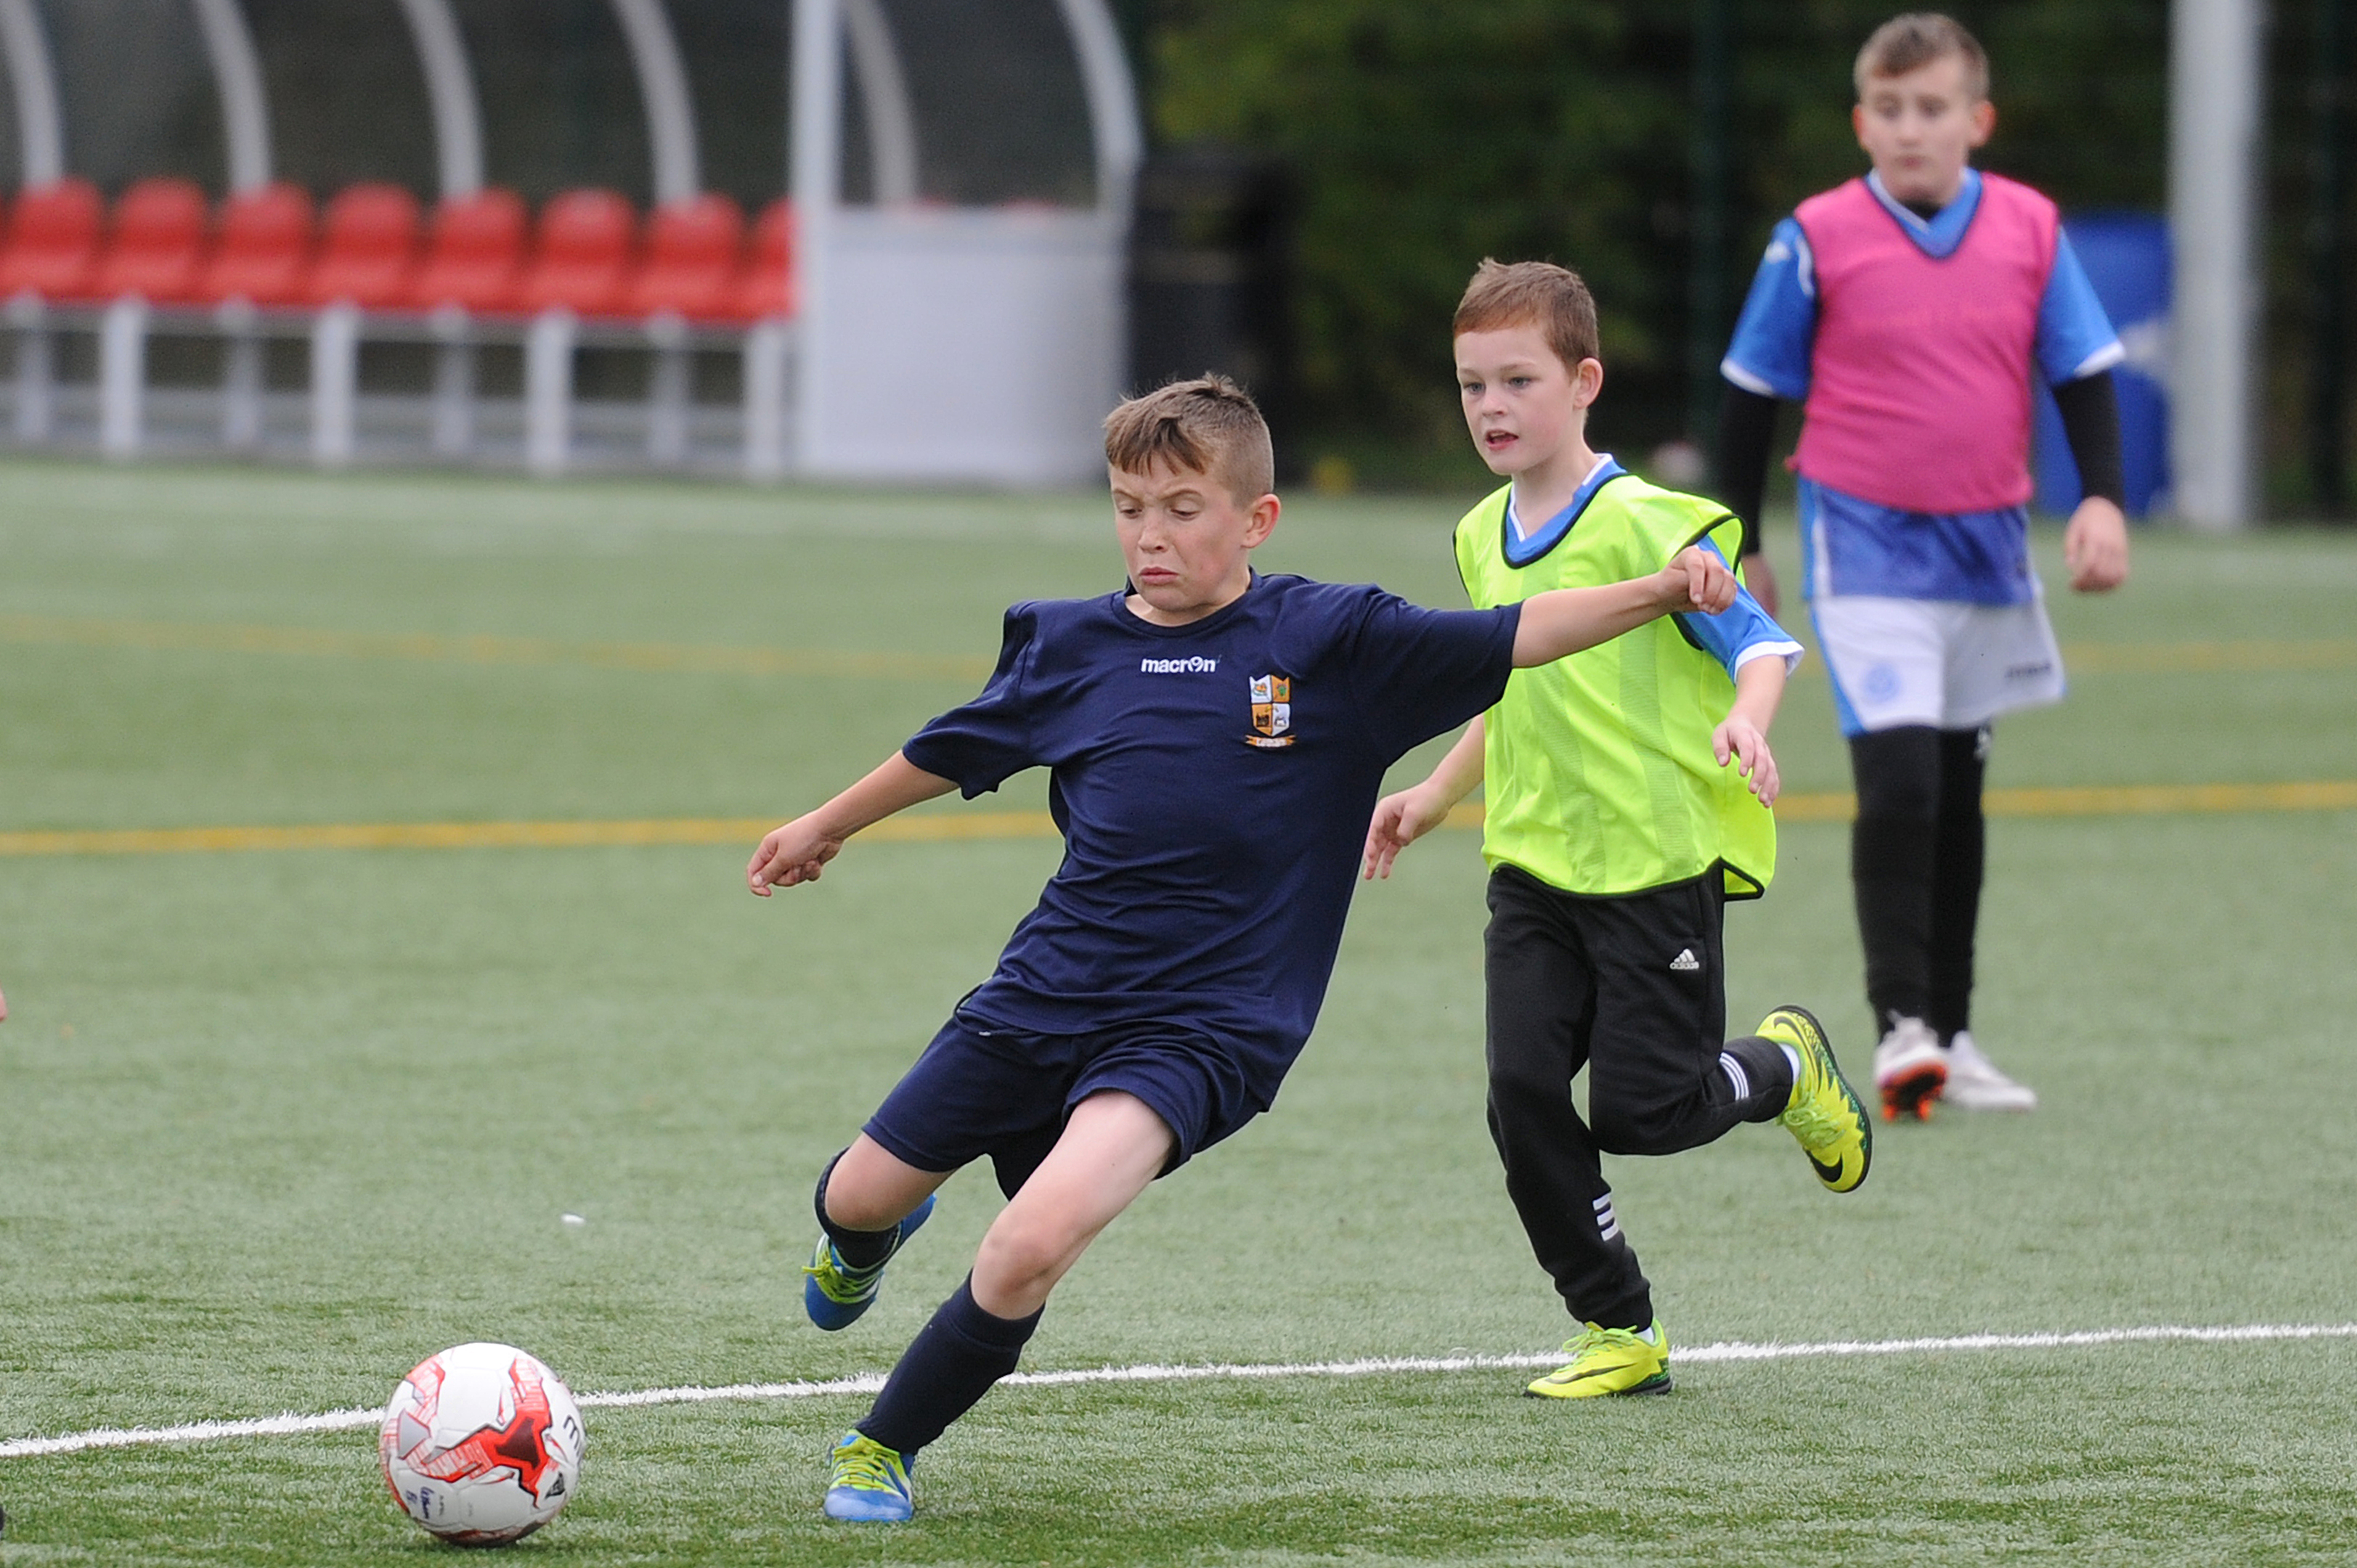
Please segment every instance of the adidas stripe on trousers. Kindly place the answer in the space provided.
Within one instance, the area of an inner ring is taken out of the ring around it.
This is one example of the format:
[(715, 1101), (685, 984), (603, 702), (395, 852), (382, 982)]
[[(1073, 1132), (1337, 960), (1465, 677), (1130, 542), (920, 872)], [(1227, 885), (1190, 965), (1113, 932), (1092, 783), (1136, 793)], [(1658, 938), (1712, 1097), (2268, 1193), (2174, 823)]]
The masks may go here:
[[(1559, 891), (1512, 865), (1499, 865), (1489, 880), (1485, 960), (1489, 1122), (1513, 1202), (1537, 1258), (1575, 1317), (1609, 1326), (1644, 1328), (1654, 1320), (1649, 1284), (1614, 1213), (1600, 1155), (1669, 1155), (1712, 1142), (1741, 1122), (1773, 1119), (1791, 1094), (1791, 1068), (1780, 1047), (1756, 1036), (1725, 1042), (1722, 941), (1723, 888), (1719, 874), (1627, 896), (1585, 897)], [(1572, 1080), (1587, 1070), (1589, 1119), (1582, 1119), (1572, 1099)]]

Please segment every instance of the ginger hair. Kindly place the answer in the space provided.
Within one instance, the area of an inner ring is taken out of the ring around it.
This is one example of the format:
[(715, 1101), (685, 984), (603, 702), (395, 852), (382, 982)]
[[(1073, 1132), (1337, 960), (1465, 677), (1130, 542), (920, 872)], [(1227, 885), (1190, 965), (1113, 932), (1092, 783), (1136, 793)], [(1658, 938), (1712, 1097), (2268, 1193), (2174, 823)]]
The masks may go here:
[(1525, 325), (1536, 327), (1567, 371), (1576, 371), (1581, 360), (1601, 358), (1596, 306), (1588, 288), (1576, 273), (1553, 263), (1535, 262), (1503, 263), (1485, 257), (1476, 270), (1453, 316), (1452, 336)]

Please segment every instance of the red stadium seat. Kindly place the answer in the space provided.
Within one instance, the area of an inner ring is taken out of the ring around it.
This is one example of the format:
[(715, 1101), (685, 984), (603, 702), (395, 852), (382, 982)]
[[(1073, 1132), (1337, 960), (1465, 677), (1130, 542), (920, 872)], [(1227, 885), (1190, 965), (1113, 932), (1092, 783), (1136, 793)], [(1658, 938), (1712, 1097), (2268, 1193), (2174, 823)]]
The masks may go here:
[(301, 188), (282, 182), (231, 196), (224, 207), (218, 245), (198, 283), (199, 296), (210, 302), (242, 300), (257, 306), (285, 306), (302, 303), (305, 276), (315, 237), (312, 199)]
[(425, 312), (452, 306), (475, 314), (494, 314), (512, 308), (523, 262), (528, 220), (524, 204), (513, 191), (490, 188), (465, 197), (445, 199), (434, 214), (425, 263), (408, 285), (408, 304)]
[(741, 209), (726, 196), (708, 192), (687, 200), (663, 205), (650, 216), (645, 260), (629, 288), (625, 308), (633, 317), (672, 312), (692, 320), (730, 320), (730, 299), (742, 267), (745, 223)]
[(732, 292), (728, 313), (733, 318), (748, 322), (795, 315), (799, 306), (793, 274), (794, 225), (790, 199), (780, 198), (764, 209), (753, 229), (750, 263), (740, 275)]
[(518, 291), (517, 307), (529, 314), (561, 306), (584, 316), (613, 316), (622, 313), (637, 238), (635, 215), (626, 198), (608, 190), (587, 189), (567, 192), (552, 199), (542, 210), (535, 252)]
[(306, 296), (315, 306), (347, 303), (365, 308), (389, 308), (405, 304), (417, 260), (420, 211), (416, 198), (405, 188), (387, 183), (367, 182), (348, 187), (330, 201), (326, 211), (322, 246), (305, 285)]
[(96, 187), (85, 178), (70, 177), (22, 191), (10, 216), (5, 250), (0, 252), (0, 298), (29, 292), (52, 300), (91, 299), (99, 252), (102, 203)]
[(161, 177), (138, 180), (117, 200), (112, 241), (98, 264), (94, 290), (99, 296), (110, 299), (135, 295), (154, 304), (181, 304), (194, 301), (205, 257), (210, 212), (203, 190), (190, 180)]

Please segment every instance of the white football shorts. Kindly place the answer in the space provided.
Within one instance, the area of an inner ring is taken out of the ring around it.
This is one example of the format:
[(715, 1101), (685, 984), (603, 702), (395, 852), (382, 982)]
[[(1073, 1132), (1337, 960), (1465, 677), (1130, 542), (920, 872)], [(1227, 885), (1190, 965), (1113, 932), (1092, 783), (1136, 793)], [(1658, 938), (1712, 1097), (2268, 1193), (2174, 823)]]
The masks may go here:
[(1868, 596), (1826, 595), (1813, 600), (1811, 613), (1831, 677), (1843, 733), (1851, 736), (1912, 725), (1955, 730), (1976, 728), (2005, 712), (2057, 703), (2066, 692), (2061, 655), (2041, 599), (2010, 607)]

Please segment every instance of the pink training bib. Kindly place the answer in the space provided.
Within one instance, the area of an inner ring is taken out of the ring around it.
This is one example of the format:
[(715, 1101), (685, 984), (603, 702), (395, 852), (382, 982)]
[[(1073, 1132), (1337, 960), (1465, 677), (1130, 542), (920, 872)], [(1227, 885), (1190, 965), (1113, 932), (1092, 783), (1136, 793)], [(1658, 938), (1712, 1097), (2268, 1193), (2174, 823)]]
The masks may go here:
[(1944, 259), (1927, 255), (1859, 178), (1803, 202), (1794, 213), (1813, 252), (1818, 308), (1809, 397), (1794, 465), (1806, 478), (1860, 499), (1905, 510), (1944, 514), (2020, 506), (2035, 489), (2029, 470), (2030, 381), (2040, 305), (2057, 250), (2059, 214), (2051, 200), (2017, 182), (1985, 173), (1979, 202), (1961, 243)]

